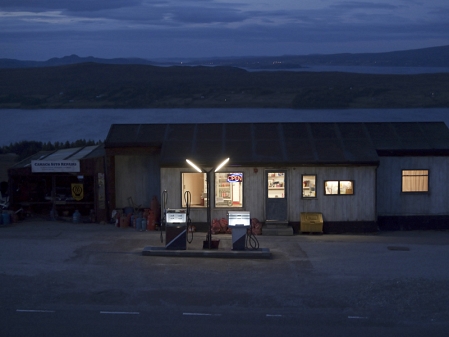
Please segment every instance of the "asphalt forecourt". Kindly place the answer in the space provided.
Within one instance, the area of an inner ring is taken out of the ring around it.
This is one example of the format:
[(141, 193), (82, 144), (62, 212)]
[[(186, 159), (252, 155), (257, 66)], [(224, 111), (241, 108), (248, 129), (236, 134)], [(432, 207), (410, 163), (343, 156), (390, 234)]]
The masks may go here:
[[(384, 232), (364, 235), (326, 235), (258, 236), (260, 247), (269, 249), (272, 258), (266, 259), (189, 257), (177, 256), (142, 256), (145, 247), (165, 247), (157, 231), (137, 231), (131, 228), (118, 228), (109, 224), (83, 224), (28, 219), (0, 229), (0, 294), (2, 301), (0, 320), (3, 336), (32, 335), (38, 332), (47, 336), (75, 336), (81, 330), (87, 335), (112, 336), (149, 331), (175, 336), (185, 329), (197, 332), (197, 336), (223, 335), (248, 335), (252, 330), (266, 336), (302, 331), (311, 336), (325, 335), (374, 336), (420, 335), (446, 336), (449, 328), (449, 270), (446, 265), (449, 254), (449, 231)], [(191, 245), (187, 244), (187, 251), (201, 250), (207, 234), (196, 232)], [(232, 235), (216, 235), (220, 240), (219, 249), (231, 252)]]

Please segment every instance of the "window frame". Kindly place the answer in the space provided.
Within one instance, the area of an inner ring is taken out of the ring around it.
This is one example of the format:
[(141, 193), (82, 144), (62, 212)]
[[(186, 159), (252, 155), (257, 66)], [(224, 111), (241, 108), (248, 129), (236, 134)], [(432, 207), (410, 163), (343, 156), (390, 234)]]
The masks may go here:
[[(304, 199), (316, 199), (318, 195), (317, 190), (317, 174), (302, 174), (301, 177), (301, 198)], [(304, 177), (314, 177), (315, 183), (314, 192), (315, 190), (315, 195), (313, 196), (305, 196), (304, 193)]]
[[(265, 193), (265, 198), (268, 199), (286, 199), (287, 197), (286, 182), (286, 171), (284, 170), (278, 170), (275, 169), (271, 170), (266, 170), (265, 172), (266, 176), (265, 178), (266, 180), (267, 178), (265, 187), (266, 189)], [(272, 183), (277, 182), (277, 183), (281, 182), (282, 180), (282, 186), (270, 186), (270, 182)], [(280, 194), (281, 192), (281, 198), (277, 195), (273, 196), (270, 196), (270, 191), (275, 194), (277, 190)], [(269, 174), (275, 174), (270, 176), (269, 175)], [(278, 177), (277, 179), (275, 178)], [(274, 178), (272, 179), (269, 178)]]
[[(213, 191), (213, 196), (214, 205), (213, 203), (214, 208), (223, 209), (236, 209), (243, 208), (244, 206), (244, 187), (245, 175), (243, 171), (239, 171), (233, 170), (231, 171), (224, 171), (214, 172), (213, 179), (213, 190), (211, 189), (211, 194), (212, 192)], [(231, 197), (230, 202), (231, 204), (226, 205), (218, 204), (217, 206), (217, 175), (221, 175), (219, 174), (227, 174), (225, 175), (234, 174), (241, 174), (242, 178), (241, 184), (241, 196), (240, 205), (236, 206), (233, 206), (232, 197), (232, 191), (231, 187), (233, 183), (229, 182), (230, 192), (231, 194), (230, 199)]]
[[(428, 169), (401, 169), (401, 193), (406, 194), (428, 194), (430, 190), (430, 170)], [(404, 191), (404, 177), (427, 177), (427, 190), (419, 191)], [(428, 175), (404, 175), (405, 170), (406, 171), (426, 171)]]
[[(185, 200), (184, 197), (184, 193), (188, 190), (185, 190), (183, 185), (184, 181), (184, 174), (202, 174), (205, 179), (207, 179), (207, 173), (203, 172), (202, 172), (183, 171), (179, 173), (181, 174), (180, 181), (181, 192), (180, 195), (180, 204), (182, 209), (186, 208)], [(203, 200), (203, 204), (201, 205), (194, 204), (193, 206), (191, 203), (190, 207), (197, 209), (207, 209), (207, 205)], [(203, 194), (206, 192), (202, 192)]]
[[(328, 180), (324, 180), (323, 185), (323, 191), (325, 196), (351, 196), (355, 195), (355, 181), (351, 179), (342, 179), (338, 180), (334, 179), (333, 180), (329, 179)], [(337, 182), (338, 189), (337, 187), (337, 189), (338, 193), (330, 194), (326, 193), (326, 183), (329, 182)], [(347, 193), (343, 194), (339, 193), (341, 192), (341, 183), (343, 182), (351, 182), (352, 186), (352, 193), (350, 194)]]

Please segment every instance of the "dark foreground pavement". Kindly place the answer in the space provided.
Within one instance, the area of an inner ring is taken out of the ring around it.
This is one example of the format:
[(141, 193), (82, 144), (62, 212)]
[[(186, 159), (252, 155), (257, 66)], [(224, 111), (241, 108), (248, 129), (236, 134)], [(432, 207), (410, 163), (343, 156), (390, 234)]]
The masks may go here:
[[(0, 227), (0, 336), (180, 336), (271, 336), (286, 335), (325, 336), (447, 336), (449, 332), (449, 232), (388, 232), (369, 235), (301, 235), (290, 237), (258, 237), (261, 247), (270, 249), (272, 259), (242, 259), (142, 256), (142, 250), (148, 246), (164, 246), (159, 239), (159, 232), (138, 232), (109, 225), (64, 223), (27, 220), (8, 227)], [(222, 235), (219, 248), (231, 248), (231, 235)], [(205, 233), (195, 233), (193, 249), (204, 240)]]

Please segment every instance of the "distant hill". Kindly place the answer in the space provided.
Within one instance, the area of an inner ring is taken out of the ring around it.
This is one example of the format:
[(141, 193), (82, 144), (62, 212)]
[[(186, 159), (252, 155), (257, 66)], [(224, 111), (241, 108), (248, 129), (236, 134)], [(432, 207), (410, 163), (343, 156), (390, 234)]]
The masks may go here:
[[(449, 46), (441, 46), (428, 48), (380, 53), (363, 53), (353, 54), (349, 53), (335, 54), (293, 55), (257, 57), (247, 57), (203, 58), (184, 60), (181, 65), (190, 66), (204, 65), (205, 66), (228, 66), (251, 69), (291, 69), (305, 67), (313, 65), (340, 66), (374, 66), (403, 67), (449, 67)], [(80, 57), (76, 55), (72, 55), (59, 58), (52, 58), (46, 61), (25, 61), (10, 59), (0, 59), (0, 68), (26, 68), (59, 66), (91, 62), (104, 64), (139, 65), (154, 65), (161, 66), (180, 65), (182, 60), (174, 60), (170, 59), (153, 61), (140, 58), (116, 58), (110, 59), (90, 57)]]
[(337, 54), (291, 55), (287, 55), (275, 57), (260, 57), (224, 58), (215, 58), (198, 60), (194, 60), (188, 63), (193, 65), (222, 66), (232, 66), (250, 69), (291, 69), (314, 65), (339, 66), (363, 66), (414, 67), (449, 67), (449, 46), (443, 46), (429, 48), (401, 51), (397, 51), (381, 53), (365, 53), (353, 54), (349, 53)]
[(111, 64), (92, 63), (87, 63), (48, 67), (5, 69), (0, 69), (0, 108), (23, 109), (37, 109), (52, 108), (59, 109), (82, 108), (283, 108), (317, 108), (321, 109), (344, 108), (416, 108), (449, 107), (449, 73), (409, 75), (381, 75), (334, 72), (259, 71), (253, 72), (235, 67), (176, 66), (166, 67), (143, 65)]
[(46, 61), (24, 61), (12, 59), (0, 59), (0, 68), (26, 68), (47, 67), (60, 66), (84, 63), (93, 62), (93, 63), (110, 64), (130, 64), (153, 65), (157, 65), (160, 63), (138, 58), (118, 58), (108, 59), (91, 57), (80, 57), (76, 55), (72, 55), (59, 58), (52, 58)]

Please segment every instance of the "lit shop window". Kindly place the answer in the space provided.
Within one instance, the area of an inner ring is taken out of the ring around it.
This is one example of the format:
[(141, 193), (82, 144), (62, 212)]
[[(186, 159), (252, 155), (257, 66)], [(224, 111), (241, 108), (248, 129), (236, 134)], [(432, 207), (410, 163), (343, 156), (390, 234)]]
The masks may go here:
[(207, 177), (206, 173), (182, 173), (182, 193), (181, 197), (182, 203), (182, 207), (186, 207), (186, 203), (185, 192), (189, 191), (191, 196), (190, 205), (192, 207), (203, 207), (207, 206)]
[(340, 180), (342, 181), (326, 181), (324, 182), (325, 190), (325, 195), (350, 195), (354, 194), (354, 182), (352, 181), (346, 181)]
[(305, 198), (315, 198), (316, 196), (316, 175), (303, 175), (302, 178), (302, 197)]
[(268, 172), (267, 174), (268, 188), (268, 198), (285, 198), (285, 173), (281, 172)]
[(429, 188), (428, 184), (429, 170), (402, 170), (402, 192), (428, 192), (428, 188)]
[(215, 207), (242, 207), (243, 201), (243, 173), (239, 172), (233, 173), (215, 173)]

